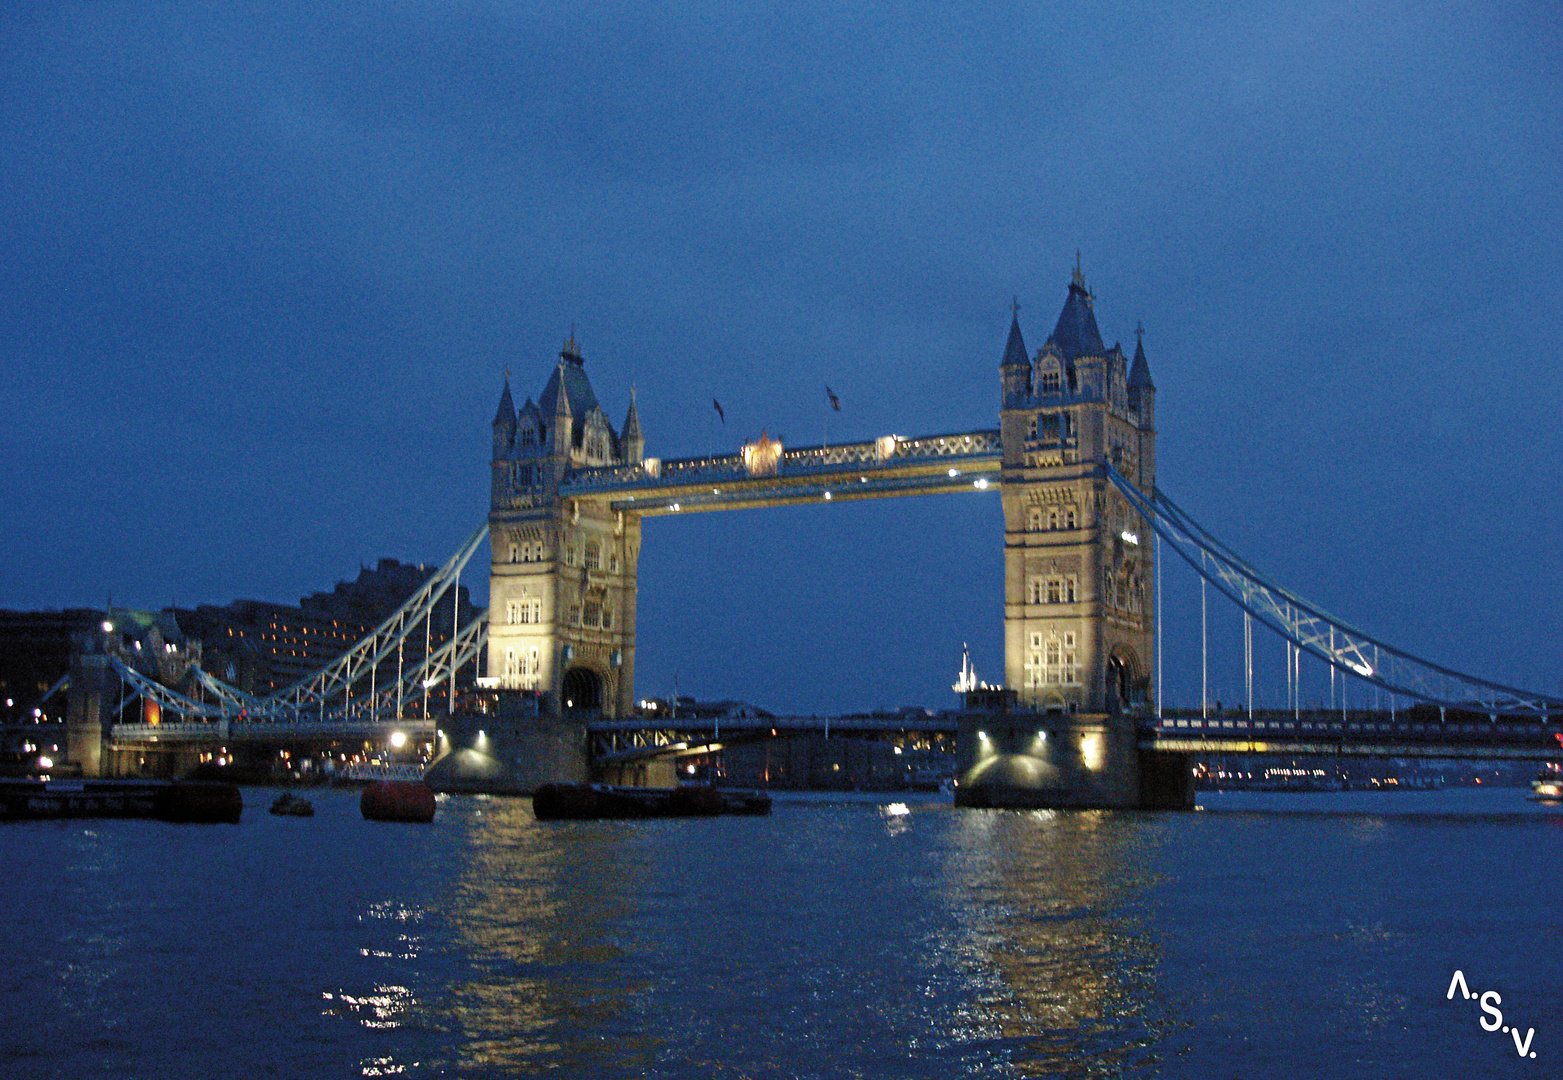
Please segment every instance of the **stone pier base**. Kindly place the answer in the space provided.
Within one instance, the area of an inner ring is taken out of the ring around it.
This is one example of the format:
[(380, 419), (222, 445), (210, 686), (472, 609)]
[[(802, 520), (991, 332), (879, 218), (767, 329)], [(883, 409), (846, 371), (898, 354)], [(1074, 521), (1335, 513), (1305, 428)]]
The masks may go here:
[(1140, 750), (1137, 717), (1125, 716), (982, 712), (962, 715), (958, 731), (955, 802), (959, 806), (1034, 808), (1189, 809), (1193, 808), (1193, 780), (1187, 756)]
[(436, 742), (436, 757), (424, 776), (433, 790), (528, 795), (546, 783), (580, 783), (588, 780), (587, 732), (584, 723), (537, 715), (516, 714), (502, 704), (498, 713), (484, 716), (458, 716), (441, 719)]

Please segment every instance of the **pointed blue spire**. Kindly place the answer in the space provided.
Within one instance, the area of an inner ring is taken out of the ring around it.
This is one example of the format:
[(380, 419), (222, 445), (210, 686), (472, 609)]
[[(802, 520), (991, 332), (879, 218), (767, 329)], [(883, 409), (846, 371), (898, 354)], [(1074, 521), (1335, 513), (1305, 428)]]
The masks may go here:
[(1007, 343), (1001, 364), (1001, 369), (1017, 367), (1029, 367), (1029, 358), (1018, 322), (1018, 302), (1013, 305), (1012, 322)]
[(1064, 360), (1071, 361), (1083, 356), (1103, 356), (1107, 353), (1094, 317), (1092, 296), (1086, 287), (1078, 261), (1065, 304), (1053, 333), (1048, 340), (1053, 343)]
[(513, 429), (516, 421), (516, 413), (511, 394), (507, 372), (505, 379), (503, 391), (493, 423), (496, 428), (506, 426)]
[(1155, 389), (1151, 377), (1143, 344), (1143, 326), (1137, 326), (1138, 341), (1129, 376), (1128, 385), (1130, 389)]

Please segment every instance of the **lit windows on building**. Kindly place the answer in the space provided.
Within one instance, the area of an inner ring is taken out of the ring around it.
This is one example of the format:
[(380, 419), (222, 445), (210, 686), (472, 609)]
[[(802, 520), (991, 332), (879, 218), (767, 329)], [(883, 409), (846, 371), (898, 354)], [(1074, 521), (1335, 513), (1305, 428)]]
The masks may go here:
[(1080, 685), (1077, 661), (1076, 636), (1074, 632), (1065, 632), (1061, 636), (1050, 630), (1045, 636), (1039, 632), (1031, 632), (1025, 665), (1025, 685), (1029, 688), (1055, 686), (1072, 687)]

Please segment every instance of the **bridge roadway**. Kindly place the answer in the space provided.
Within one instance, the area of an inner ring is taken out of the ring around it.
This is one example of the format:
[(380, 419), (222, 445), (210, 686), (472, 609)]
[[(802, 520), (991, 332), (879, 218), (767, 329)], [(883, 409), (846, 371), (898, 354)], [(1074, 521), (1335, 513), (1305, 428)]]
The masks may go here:
[(730, 743), (799, 734), (839, 735), (845, 737), (882, 737), (895, 734), (918, 736), (929, 742), (944, 742), (952, 752), (958, 728), (958, 713), (944, 712), (931, 715), (916, 713), (881, 715), (754, 717), (697, 717), (662, 719), (598, 720), (588, 724), (594, 763), (617, 764), (713, 752)]
[(113, 724), (109, 730), (110, 749), (165, 747), (170, 744), (242, 744), (248, 742), (274, 742), (358, 739), (371, 742), (388, 738), (393, 732), (401, 731), (411, 739), (433, 739), (438, 721), (404, 717), (400, 720), (370, 721), (281, 722), (240, 720), (220, 720), (204, 722), (170, 722), (153, 725), (142, 723)]
[[(1197, 754), (1258, 754), (1288, 756), (1343, 756), (1431, 757), (1506, 760), (1563, 760), (1563, 737), (1556, 718), (1479, 717), (1461, 713), (1442, 721), (1420, 713), (1337, 712), (1256, 712), (1252, 718), (1244, 715), (1146, 717), (1141, 724), (1140, 749)], [(953, 748), (962, 713), (947, 711), (933, 714), (914, 712), (872, 715), (756, 717), (685, 717), (669, 719), (594, 720), (586, 724), (595, 762), (609, 764), (713, 752), (726, 743), (800, 734), (851, 737), (912, 736)], [(112, 725), (109, 738), (113, 748), (127, 749), (186, 744), (232, 744), (340, 739), (380, 740), (399, 730), (412, 739), (433, 739), (439, 720), (408, 718), (391, 721), (339, 721), (292, 723), (235, 720)]]
[[(1139, 746), (1142, 750), (1229, 755), (1424, 757), (1505, 760), (1563, 760), (1563, 738), (1556, 725), (1532, 718), (1455, 716), (1443, 722), (1413, 713), (1349, 712), (1344, 719), (1337, 713), (1256, 712), (1254, 716), (1182, 716), (1146, 717), (1141, 723)], [(588, 725), (595, 762), (613, 764), (718, 751), (726, 743), (802, 733), (856, 737), (912, 734), (953, 746), (962, 714), (956, 713), (747, 718), (713, 717), (595, 721)]]
[(1202, 717), (1169, 715), (1145, 720), (1140, 745), (1142, 749), (1199, 754), (1258, 754), (1288, 756), (1344, 756), (1424, 757), (1504, 760), (1563, 760), (1563, 734), (1558, 733), (1558, 718), (1476, 717), (1466, 712), (1443, 720), (1412, 711), (1391, 716), (1390, 712), (1315, 712), (1294, 717), (1291, 712), (1255, 712), (1254, 717), (1230, 715)]

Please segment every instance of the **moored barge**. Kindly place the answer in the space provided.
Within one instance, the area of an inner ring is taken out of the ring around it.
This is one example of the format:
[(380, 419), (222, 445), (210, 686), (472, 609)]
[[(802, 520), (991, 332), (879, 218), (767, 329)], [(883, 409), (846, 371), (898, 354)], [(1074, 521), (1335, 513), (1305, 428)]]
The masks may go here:
[(722, 791), (712, 787), (688, 786), (669, 788), (649, 788), (596, 784), (546, 784), (537, 788), (533, 796), (533, 813), (538, 820), (572, 820), (668, 817), (699, 817), (725, 815), (767, 816), (771, 810), (771, 797), (761, 792)]
[(238, 823), (244, 803), (238, 788), (230, 783), (205, 781), (101, 780), (0, 780), (0, 820), (39, 820), (73, 818), (153, 818), (170, 822)]

